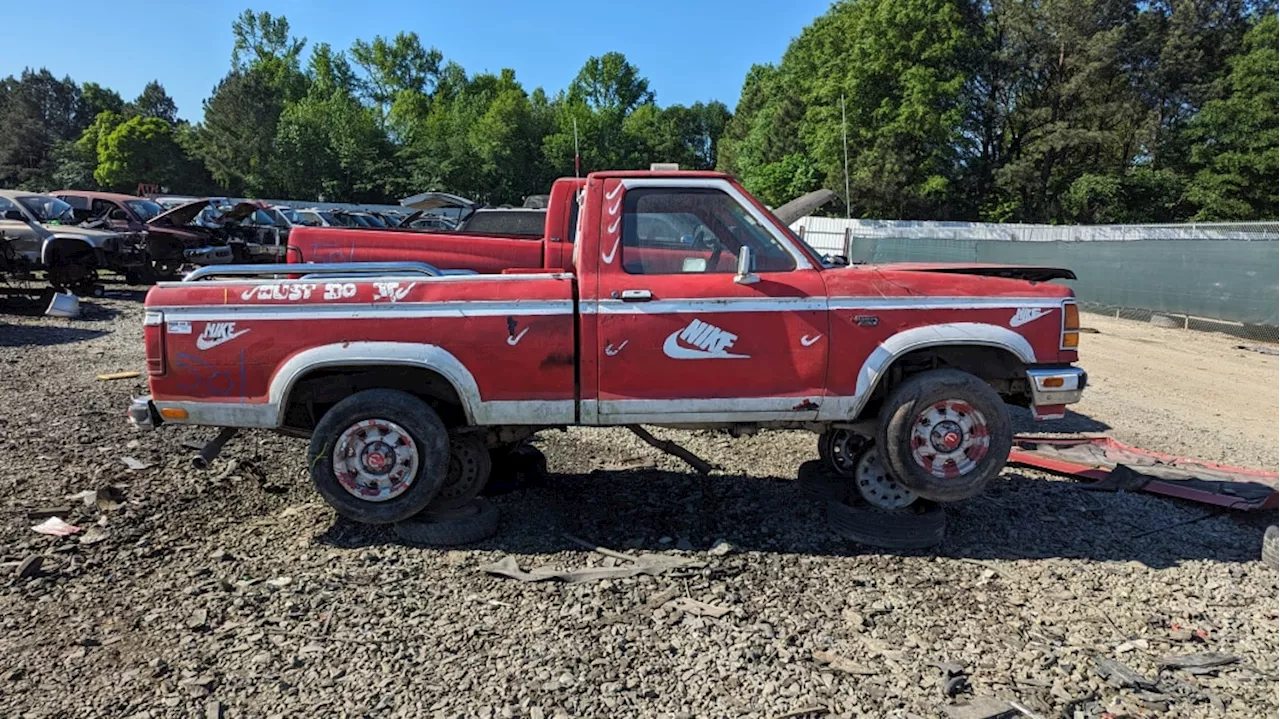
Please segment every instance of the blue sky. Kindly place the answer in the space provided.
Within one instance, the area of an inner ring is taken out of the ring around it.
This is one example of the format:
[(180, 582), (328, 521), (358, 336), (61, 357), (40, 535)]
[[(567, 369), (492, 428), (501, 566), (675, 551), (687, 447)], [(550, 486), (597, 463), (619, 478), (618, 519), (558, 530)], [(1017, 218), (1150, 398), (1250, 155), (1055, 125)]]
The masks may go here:
[(150, 79), (158, 79), (177, 103), (180, 117), (199, 121), (202, 101), (230, 67), (231, 22), (246, 6), (287, 16), (295, 34), (345, 50), (356, 39), (416, 30), (425, 45), (433, 45), (472, 73), (512, 67), (527, 90), (541, 85), (551, 93), (566, 86), (588, 56), (619, 50), (648, 77), (661, 105), (716, 99), (734, 107), (746, 72), (753, 63), (777, 62), (791, 39), (829, 7), (831, 0), (545, 0), (539, 3), (472, 0), (464, 2), (296, 0), (277, 2), (160, 0), (70, 0), (51, 6), (31, 1), (6, 3), (4, 40), (0, 44), (0, 77), (18, 73), (26, 66), (46, 67), (57, 76), (69, 75), (78, 82), (94, 81), (119, 91), (126, 101), (136, 96)]

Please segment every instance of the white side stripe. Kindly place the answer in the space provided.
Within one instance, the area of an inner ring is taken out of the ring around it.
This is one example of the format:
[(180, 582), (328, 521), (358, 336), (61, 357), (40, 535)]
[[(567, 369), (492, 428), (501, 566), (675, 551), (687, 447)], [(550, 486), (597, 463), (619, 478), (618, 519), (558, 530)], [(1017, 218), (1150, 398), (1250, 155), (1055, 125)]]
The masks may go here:
[(501, 316), (544, 316), (573, 315), (574, 308), (572, 300), (529, 300), (525, 301), (469, 301), (317, 304), (217, 305), (153, 307), (149, 310), (163, 312), (166, 316), (188, 321), (235, 321), (322, 319), (368, 319), (455, 318)]
[(814, 297), (781, 297), (777, 298), (731, 297), (684, 299), (662, 299), (645, 302), (629, 302), (611, 299), (598, 300), (596, 308), (591, 308), (588, 302), (583, 303), (583, 314), (655, 314), (757, 312), (792, 312), (838, 310), (956, 310), (1018, 308), (1031, 307), (1058, 308), (1062, 299), (1015, 297), (1011, 298), (922, 296), (918, 297), (843, 296), (830, 298)]

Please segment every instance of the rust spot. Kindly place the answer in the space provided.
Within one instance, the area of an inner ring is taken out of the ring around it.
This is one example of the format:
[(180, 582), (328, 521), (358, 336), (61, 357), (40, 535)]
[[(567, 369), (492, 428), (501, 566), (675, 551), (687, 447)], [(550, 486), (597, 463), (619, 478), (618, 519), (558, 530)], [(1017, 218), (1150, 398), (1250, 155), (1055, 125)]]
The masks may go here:
[(573, 366), (576, 357), (571, 353), (553, 353), (544, 358), (540, 365), (540, 368), (546, 368), (560, 366)]
[(793, 407), (793, 410), (799, 411), (816, 410), (820, 406), (807, 398)]

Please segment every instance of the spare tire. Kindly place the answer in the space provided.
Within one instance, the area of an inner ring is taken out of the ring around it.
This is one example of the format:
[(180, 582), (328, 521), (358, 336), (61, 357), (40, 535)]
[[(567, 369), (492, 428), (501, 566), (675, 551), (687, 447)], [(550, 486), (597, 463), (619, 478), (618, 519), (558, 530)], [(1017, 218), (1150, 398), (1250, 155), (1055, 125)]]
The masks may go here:
[(851, 478), (832, 471), (828, 465), (822, 460), (811, 460), (801, 464), (797, 473), (797, 485), (802, 493), (811, 499), (822, 502), (843, 502), (848, 498), (850, 491), (853, 487)]
[(974, 375), (954, 369), (936, 369), (911, 376), (893, 390), (880, 412), (877, 437), (881, 458), (894, 479), (923, 498), (941, 502), (963, 500), (979, 494), (1004, 466), (1012, 445), (1012, 430), (1005, 404), (992, 387)]
[(492, 536), (497, 532), (499, 514), (496, 507), (485, 499), (478, 497), (460, 507), (438, 510), (430, 509), (412, 518), (397, 523), (392, 527), (397, 536), (404, 541), (422, 546), (452, 546), (473, 543)]
[(827, 502), (827, 518), (830, 529), (841, 537), (869, 546), (890, 549), (922, 549), (940, 544), (945, 536), (945, 512), (940, 505), (927, 501), (917, 501), (908, 507), (898, 510), (882, 510), (862, 502), (850, 505), (842, 502)]

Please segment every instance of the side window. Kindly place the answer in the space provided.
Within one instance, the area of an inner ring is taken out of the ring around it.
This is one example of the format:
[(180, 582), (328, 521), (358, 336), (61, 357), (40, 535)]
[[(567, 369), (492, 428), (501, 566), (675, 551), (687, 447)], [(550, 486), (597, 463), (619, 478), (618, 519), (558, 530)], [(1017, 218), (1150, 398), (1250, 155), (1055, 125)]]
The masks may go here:
[(117, 208), (113, 203), (99, 199), (92, 200), (90, 214), (95, 217), (108, 215), (112, 210)]
[(5, 212), (9, 210), (16, 210), (18, 209), (17, 205), (10, 201), (8, 198), (0, 197), (0, 217)]
[(741, 247), (751, 247), (756, 272), (782, 272), (795, 270), (795, 259), (754, 217), (731, 196), (717, 189), (671, 188), (638, 188), (625, 193), (622, 223), (622, 268), (630, 274), (675, 274), (734, 273)]

